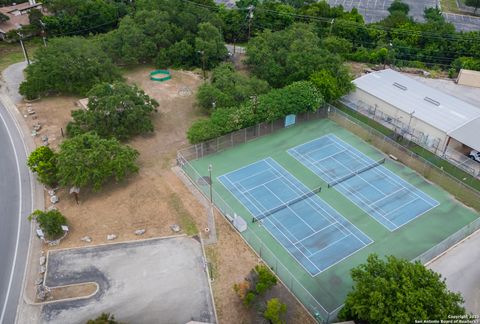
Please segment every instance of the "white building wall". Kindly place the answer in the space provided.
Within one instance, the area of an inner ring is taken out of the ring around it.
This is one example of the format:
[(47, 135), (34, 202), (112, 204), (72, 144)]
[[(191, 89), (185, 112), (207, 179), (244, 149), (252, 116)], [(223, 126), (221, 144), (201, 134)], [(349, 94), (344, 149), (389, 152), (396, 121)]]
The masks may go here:
[[(442, 154), (448, 141), (448, 137), (446, 133), (416, 118), (414, 112), (411, 116), (407, 113), (386, 102), (359, 89), (357, 89), (348, 96), (348, 100), (358, 106), (368, 105), (371, 112), (372, 108), (375, 112), (375, 116), (381, 116), (382, 114), (390, 116), (392, 119), (387, 121), (392, 126), (389, 128), (396, 128), (397, 132), (401, 132), (402, 127), (405, 131), (409, 127), (414, 130), (415, 137), (419, 140), (418, 143), (423, 146), (430, 149), (438, 154)], [(412, 107), (412, 111), (414, 111), (416, 107)]]

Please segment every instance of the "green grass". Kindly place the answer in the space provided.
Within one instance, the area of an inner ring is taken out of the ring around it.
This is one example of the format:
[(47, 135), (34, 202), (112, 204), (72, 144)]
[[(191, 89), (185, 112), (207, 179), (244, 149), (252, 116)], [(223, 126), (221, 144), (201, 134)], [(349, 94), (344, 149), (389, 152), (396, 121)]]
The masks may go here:
[[(468, 173), (458, 168), (447, 161), (439, 157), (435, 154), (410, 141), (404, 140), (399, 143), (409, 148), (410, 150), (457, 179), (477, 190), (480, 191), (480, 181)], [(393, 135), (393, 131), (379, 123), (364, 115), (344, 106), (340, 103), (336, 103), (336, 107), (343, 112), (363, 123), (375, 129), (384, 135), (389, 136)]]
[[(376, 161), (384, 155), (351, 132), (329, 119), (324, 119), (297, 125), (237, 146), (219, 153), (210, 155), (190, 163), (201, 176), (206, 176), (208, 165), (213, 164), (213, 178), (270, 156), (309, 188), (324, 187), (319, 196), (375, 242), (312, 278), (294, 258), (258, 223), (252, 223), (250, 212), (218, 181), (214, 182), (215, 197), (219, 196), (233, 209), (228, 212), (233, 212), (247, 220), (248, 229), (241, 234), (311, 312), (319, 309), (312, 299), (311, 295), (330, 311), (340, 306), (353, 283), (350, 276), (350, 269), (364, 262), (370, 253), (376, 253), (381, 256), (392, 255), (411, 260), (442, 241), (477, 218), (478, 214), (452, 198), (449, 193), (437, 186), (433, 185), (403, 164), (387, 160), (384, 166), (433, 198), (440, 202), (439, 206), (426, 213), (394, 232), (389, 231), (336, 190), (329, 189), (321, 179), (289, 155), (286, 150), (292, 147), (327, 134), (332, 133), (356, 148)], [(195, 183), (199, 183), (197, 177), (187, 168), (183, 169), (191, 175)], [(208, 186), (203, 186), (204, 193), (208, 196)], [(297, 281), (307, 289), (308, 293), (300, 287)], [(219, 208), (224, 208), (220, 203)]]
[[(21, 46), (18, 42), (12, 43), (8, 43), (0, 41), (0, 72), (2, 71), (10, 65), (16, 63), (24, 61), (24, 57)], [(24, 42), (30, 59), (31, 60), (35, 52), (40, 46), (42, 41), (39, 39), (34, 39)]]
[(171, 206), (175, 211), (178, 217), (179, 224), (182, 230), (188, 235), (194, 235), (198, 234), (198, 229), (191, 215), (185, 207), (180, 197), (176, 193), (172, 193), (169, 198), (169, 202)]

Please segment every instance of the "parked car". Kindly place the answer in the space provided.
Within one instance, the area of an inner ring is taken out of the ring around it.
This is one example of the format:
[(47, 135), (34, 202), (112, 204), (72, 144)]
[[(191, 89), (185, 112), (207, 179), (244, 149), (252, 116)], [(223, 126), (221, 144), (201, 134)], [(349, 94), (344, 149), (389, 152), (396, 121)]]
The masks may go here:
[(480, 152), (476, 151), (477, 150), (472, 150), (468, 155), (471, 159), (475, 161), (480, 163)]

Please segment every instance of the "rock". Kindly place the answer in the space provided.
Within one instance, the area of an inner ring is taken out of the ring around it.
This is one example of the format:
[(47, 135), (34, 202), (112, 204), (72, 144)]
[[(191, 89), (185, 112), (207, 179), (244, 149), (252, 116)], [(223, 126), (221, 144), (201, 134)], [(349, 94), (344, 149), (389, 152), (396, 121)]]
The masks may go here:
[(48, 190), (48, 195), (50, 196), (54, 196), (55, 194), (55, 190)]
[(54, 196), (56, 195), (50, 197), (51, 204), (52, 203), (54, 204), (57, 203), (59, 200), (58, 196)]
[(142, 235), (147, 231), (144, 229), (139, 229), (135, 231), (134, 234), (137, 235)]
[(43, 282), (43, 277), (40, 277), (36, 279), (35, 284), (37, 286), (41, 285)]
[(45, 256), (41, 256), (39, 262), (40, 260), (40, 265), (43, 266), (46, 262), (46, 257)]
[(92, 238), (88, 236), (85, 236), (81, 238), (81, 242), (82, 241), (89, 243), (92, 242)]
[(115, 240), (117, 237), (118, 236), (114, 234), (110, 234), (108, 235), (107, 236), (107, 240)]
[(46, 270), (46, 268), (44, 265), (40, 267), (40, 271), (39, 272), (40, 274), (44, 274)]
[(171, 230), (176, 233), (179, 232), (181, 231), (179, 230), (181, 230), (179, 225), (175, 224), (174, 224), (170, 226)]
[(52, 205), (48, 207), (47, 210), (48, 211), (57, 210), (56, 206)]

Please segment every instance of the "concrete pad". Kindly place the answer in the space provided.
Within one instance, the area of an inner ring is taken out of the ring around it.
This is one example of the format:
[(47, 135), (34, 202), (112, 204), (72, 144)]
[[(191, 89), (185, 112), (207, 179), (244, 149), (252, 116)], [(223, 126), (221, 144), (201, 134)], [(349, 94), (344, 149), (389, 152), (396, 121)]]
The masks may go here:
[(480, 314), (480, 283), (478, 279), (480, 276), (480, 264), (478, 261), (480, 258), (480, 249), (477, 248), (480, 244), (480, 232), (477, 232), (464, 241), (427, 266), (431, 269), (441, 274), (446, 279), (447, 287), (454, 292), (460, 292), (465, 300), (465, 307), (467, 311), (476, 314)]
[(53, 251), (49, 253), (47, 274), (45, 279), (46, 285), (50, 287), (85, 282), (96, 282), (101, 289), (90, 299), (60, 302), (44, 305), (42, 311), (42, 323), (84, 323), (88, 320), (96, 317), (103, 312), (113, 313), (118, 321), (129, 323), (186, 323), (192, 320), (202, 322), (216, 323), (215, 313), (201, 245), (199, 241), (193, 238), (184, 236), (114, 244), (83, 248)]

